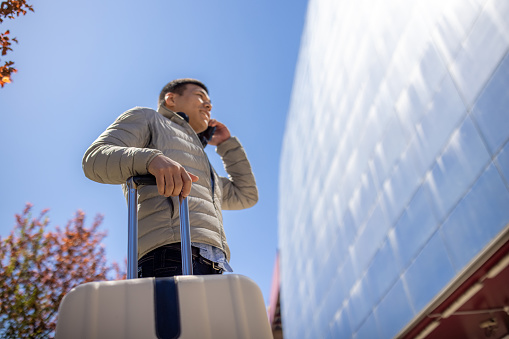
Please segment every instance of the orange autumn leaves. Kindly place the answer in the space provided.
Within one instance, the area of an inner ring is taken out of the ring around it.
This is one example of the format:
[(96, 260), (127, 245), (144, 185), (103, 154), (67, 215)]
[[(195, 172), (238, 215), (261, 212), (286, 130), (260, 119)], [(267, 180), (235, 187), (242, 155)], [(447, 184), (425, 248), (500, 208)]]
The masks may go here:
[(0, 337), (19, 338), (38, 337), (53, 337), (56, 324), (56, 320), (59, 304), (64, 295), (77, 285), (91, 281), (107, 280), (110, 272), (115, 274), (114, 279), (123, 279), (126, 273), (121, 272), (117, 264), (108, 265), (105, 256), (105, 249), (101, 242), (107, 233), (98, 231), (103, 217), (97, 216), (90, 227), (85, 227), (85, 214), (79, 210), (63, 229), (55, 226), (54, 231), (47, 230), (49, 222), (47, 210), (43, 210), (38, 217), (31, 217), (32, 206), (28, 204), (21, 214), (17, 214), (15, 227), (9, 236), (0, 240), (0, 311)]
[[(15, 63), (11, 61), (6, 61), (3, 66), (0, 66), (0, 86), (3, 87), (5, 83), (10, 83), (12, 74), (17, 72), (17, 70), (11, 66)], [(8, 29), (5, 33), (0, 33), (1, 55), (4, 56), (6, 55), (8, 51), (12, 51), (11, 44), (11, 40), (17, 43), (16, 37), (11, 39), (8, 36), (10, 33)]]
[[(0, 25), (4, 20), (5, 18), (10, 19), (24, 15), (29, 11), (34, 11), (31, 5), (27, 5), (26, 0), (7, 0), (0, 3)], [(0, 58), (0, 85), (2, 88), (6, 84), (12, 82), (11, 76), (18, 71), (13, 67), (14, 61), (5, 61), (2, 66)], [(12, 51), (12, 42), (18, 43), (17, 39), (8, 37), (10, 33), (7, 29), (4, 33), (0, 33), (0, 43), (1, 57), (6, 56), (9, 51)]]

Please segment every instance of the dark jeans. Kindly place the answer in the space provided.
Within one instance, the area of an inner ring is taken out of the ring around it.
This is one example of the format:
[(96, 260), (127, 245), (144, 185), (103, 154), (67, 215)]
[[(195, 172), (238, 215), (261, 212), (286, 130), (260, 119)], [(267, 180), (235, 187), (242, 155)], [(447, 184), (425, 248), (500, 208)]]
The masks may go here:
[[(151, 251), (138, 260), (138, 278), (153, 277), (171, 277), (177, 275), (182, 275), (181, 247), (180, 243), (174, 243), (176, 244), (164, 245)], [(193, 275), (222, 274), (222, 270), (215, 268), (215, 265), (210, 261), (200, 256), (198, 248), (192, 247), (193, 267)]]

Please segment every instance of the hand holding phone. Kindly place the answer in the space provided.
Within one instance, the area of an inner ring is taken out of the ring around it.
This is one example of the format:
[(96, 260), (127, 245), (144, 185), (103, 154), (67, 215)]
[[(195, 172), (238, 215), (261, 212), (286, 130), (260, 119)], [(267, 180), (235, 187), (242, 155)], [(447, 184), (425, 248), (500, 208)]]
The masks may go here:
[(213, 135), (208, 143), (211, 145), (217, 146), (231, 137), (230, 131), (228, 129), (224, 124), (212, 118), (209, 122), (209, 128), (214, 126), (215, 130), (213, 134)]
[(216, 127), (210, 126), (206, 129), (206, 130), (198, 134), (198, 135), (203, 146), (204, 147), (207, 145), (215, 133)]

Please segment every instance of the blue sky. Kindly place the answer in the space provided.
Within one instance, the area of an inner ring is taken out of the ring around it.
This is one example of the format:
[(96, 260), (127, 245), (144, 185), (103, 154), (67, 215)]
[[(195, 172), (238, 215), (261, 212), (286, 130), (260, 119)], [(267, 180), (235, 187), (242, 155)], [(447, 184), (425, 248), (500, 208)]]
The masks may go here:
[[(242, 211), (224, 211), (224, 223), (232, 255), (231, 264), (236, 273), (248, 276), (259, 285), (268, 304), (273, 267), (277, 248), (277, 216), (279, 157), (307, 4), (307, 0), (253, 1), (224, 0), (220, 1), (103, 1), (95, 0), (71, 3), (60, 0), (32, 2), (35, 12), (0, 25), (1, 30), (11, 29), (11, 36), (19, 40), (13, 51), (1, 60), (13, 60), (19, 71), (13, 78), (13, 82), (0, 89), (0, 113), (3, 123), (0, 154), (1, 159), (2, 197), (0, 208), (0, 237), (8, 235), (14, 224), (14, 214), (21, 212), (26, 202), (34, 203), (34, 214), (49, 207), (50, 224), (64, 226), (79, 208), (86, 213), (89, 226), (97, 213), (104, 214), (102, 229), (109, 232), (104, 242), (109, 260), (123, 261), (126, 253), (127, 231), (127, 208), (120, 187), (95, 183), (84, 177), (81, 167), (81, 159), (86, 149), (100, 133), (124, 111), (135, 106), (156, 107), (158, 93), (167, 82), (175, 78), (194, 77), (207, 83), (213, 103), (213, 117), (225, 123), (233, 134), (241, 140), (252, 164), (260, 191), (260, 201), (255, 207)], [(214, 168), (224, 174), (221, 161), (210, 145), (208, 153)]]

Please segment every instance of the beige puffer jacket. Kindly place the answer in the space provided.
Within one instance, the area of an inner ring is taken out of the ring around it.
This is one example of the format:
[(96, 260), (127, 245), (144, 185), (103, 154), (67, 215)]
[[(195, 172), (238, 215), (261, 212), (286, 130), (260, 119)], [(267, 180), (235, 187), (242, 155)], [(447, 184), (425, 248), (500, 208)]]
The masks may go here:
[[(222, 222), (222, 209), (231, 210), (249, 208), (257, 202), (258, 194), (255, 179), (245, 152), (237, 138), (233, 137), (220, 144), (216, 150), (222, 159), (229, 178), (218, 176), (209, 163), (207, 156), (196, 133), (185, 120), (164, 106), (160, 106), (159, 113), (151, 109), (137, 107), (125, 112), (97, 138), (85, 153), (82, 163), (85, 175), (90, 179), (101, 183), (114, 184), (122, 184), (126, 195), (125, 182), (130, 176), (148, 174), (147, 166), (156, 155), (162, 154), (180, 163), (187, 171), (198, 176), (199, 180), (193, 184), (188, 200), (190, 213), (191, 235), (192, 241), (211, 245), (222, 249), (229, 261), (230, 252), (227, 244)], [(178, 197), (167, 198), (158, 194), (156, 186), (141, 186), (139, 190), (138, 213), (139, 225), (138, 258), (162, 245), (180, 241)], [(211, 184), (211, 169), (214, 177), (214, 189)]]

